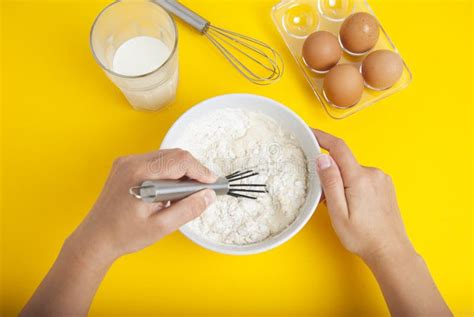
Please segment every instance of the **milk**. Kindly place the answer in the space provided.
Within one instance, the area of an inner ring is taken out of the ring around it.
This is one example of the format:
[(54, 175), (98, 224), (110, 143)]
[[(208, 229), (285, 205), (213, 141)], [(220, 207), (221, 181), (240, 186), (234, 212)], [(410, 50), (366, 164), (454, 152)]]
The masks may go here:
[[(137, 36), (127, 40), (118, 47), (114, 54), (112, 64), (112, 69), (116, 74), (136, 77), (134, 78), (121, 78), (119, 77), (114, 80), (125, 94), (128, 100), (135, 108), (149, 110), (156, 110), (165, 104), (174, 100), (178, 79), (177, 53), (170, 58), (172, 53), (170, 49), (164, 42), (157, 38), (149, 36)], [(164, 64), (163, 68), (159, 68)]]
[(115, 51), (113, 62), (113, 71), (119, 74), (130, 76), (137, 76), (149, 73), (161, 66), (169, 56), (171, 52), (169, 48), (160, 40), (156, 38), (148, 36), (137, 36), (126, 41)]

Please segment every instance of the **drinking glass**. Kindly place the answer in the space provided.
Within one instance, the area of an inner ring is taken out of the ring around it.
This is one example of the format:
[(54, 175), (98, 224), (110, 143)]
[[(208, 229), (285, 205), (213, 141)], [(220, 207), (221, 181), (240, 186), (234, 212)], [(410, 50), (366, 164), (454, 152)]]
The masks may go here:
[[(130, 0), (126, 1), (116, 1), (109, 5), (99, 14), (95, 20), (90, 33), (90, 44), (94, 58), (114, 84), (119, 87), (133, 107), (140, 110), (157, 110), (170, 103), (175, 99), (178, 80), (178, 50), (177, 46), (178, 38), (176, 25), (172, 17), (162, 8), (154, 2), (145, 0)], [(159, 67), (148, 73), (135, 76), (130, 76), (117, 73), (113, 71), (113, 59), (116, 51), (125, 41), (138, 36), (149, 36), (161, 40), (169, 49), (171, 53), (165, 62)]]

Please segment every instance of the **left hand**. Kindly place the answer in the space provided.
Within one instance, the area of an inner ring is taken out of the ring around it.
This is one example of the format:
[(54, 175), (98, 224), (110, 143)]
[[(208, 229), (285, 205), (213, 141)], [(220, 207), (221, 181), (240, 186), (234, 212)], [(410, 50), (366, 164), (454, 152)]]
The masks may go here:
[(76, 253), (76, 257), (96, 266), (107, 266), (117, 258), (124, 254), (134, 252), (152, 244), (191, 220), (199, 216), (215, 199), (215, 191), (205, 189), (167, 207), (160, 203), (145, 203), (129, 194), (129, 188), (141, 184), (144, 180), (159, 179), (178, 179), (184, 176), (206, 183), (213, 183), (217, 178), (188, 152), (180, 149), (168, 149), (141, 155), (133, 155), (119, 158), (114, 162), (111, 172), (97, 201), (90, 212), (76, 230), (67, 240), (65, 246)]

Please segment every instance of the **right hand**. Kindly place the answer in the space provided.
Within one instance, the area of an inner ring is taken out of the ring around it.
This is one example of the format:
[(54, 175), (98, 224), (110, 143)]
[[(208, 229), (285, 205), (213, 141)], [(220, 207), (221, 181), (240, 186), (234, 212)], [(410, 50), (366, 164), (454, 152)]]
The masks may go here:
[(320, 154), (316, 161), (317, 169), (323, 189), (332, 225), (341, 242), (346, 249), (358, 255), (366, 261), (380, 256), (387, 257), (397, 256), (402, 252), (415, 252), (405, 230), (397, 202), (394, 186), (390, 177), (379, 169), (361, 166), (356, 160), (344, 141), (319, 130), (313, 130), (316, 137), (322, 148), (328, 150), (329, 154)]

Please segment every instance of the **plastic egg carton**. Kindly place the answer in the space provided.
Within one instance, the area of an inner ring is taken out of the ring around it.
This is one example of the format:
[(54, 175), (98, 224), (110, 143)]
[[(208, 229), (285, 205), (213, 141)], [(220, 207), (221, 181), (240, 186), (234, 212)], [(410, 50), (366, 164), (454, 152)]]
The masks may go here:
[(404, 60), (402, 76), (391, 88), (379, 91), (364, 87), (364, 91), (359, 102), (350, 108), (340, 108), (327, 101), (323, 91), (323, 82), (325, 74), (317, 73), (308, 68), (302, 58), (302, 47), (305, 40), (312, 32), (325, 30), (332, 33), (338, 37), (340, 27), (346, 17), (357, 12), (366, 12), (372, 15), (378, 20), (380, 29), (378, 42), (371, 50), (360, 56), (352, 56), (343, 49), (343, 55), (338, 64), (351, 63), (359, 69), (363, 59), (369, 53), (375, 50), (384, 49), (390, 50), (400, 54), (388, 35), (383, 28), (381, 22), (376, 16), (366, 1), (360, 0), (282, 0), (272, 8), (272, 16), (274, 23), (319, 101), (331, 117), (337, 119), (345, 118), (352, 114), (405, 88), (412, 81), (412, 75)]

